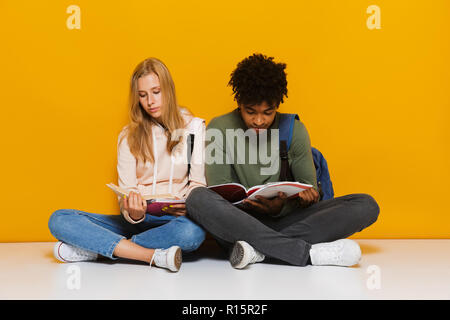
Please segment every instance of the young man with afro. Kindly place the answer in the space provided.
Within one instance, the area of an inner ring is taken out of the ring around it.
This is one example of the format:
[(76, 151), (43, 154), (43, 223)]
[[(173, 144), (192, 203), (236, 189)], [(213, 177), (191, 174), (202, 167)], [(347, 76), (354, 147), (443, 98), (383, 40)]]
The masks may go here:
[[(234, 205), (215, 192), (203, 186), (193, 190), (186, 202), (188, 215), (210, 233), (223, 248), (228, 251), (230, 262), (234, 268), (242, 269), (251, 264), (271, 258), (296, 266), (321, 265), (351, 266), (357, 264), (361, 257), (361, 251), (357, 242), (346, 238), (353, 234), (362, 230), (376, 221), (379, 213), (378, 203), (368, 194), (351, 194), (327, 200), (319, 201), (319, 195), (309, 136), (305, 126), (301, 121), (295, 120), (291, 143), (288, 153), (289, 168), (295, 181), (313, 185), (313, 188), (300, 192), (297, 198), (288, 200), (283, 192), (271, 200), (259, 197), (257, 201), (246, 200), (240, 207)], [(277, 150), (271, 154), (277, 157), (278, 145), (272, 148), (271, 144), (280, 142), (269, 138), (272, 130), (278, 129), (280, 114), (277, 110), (287, 96), (286, 64), (275, 62), (273, 58), (260, 54), (254, 54), (240, 62), (232, 73), (229, 84), (232, 88), (237, 108), (226, 114), (212, 119), (208, 126), (208, 130), (215, 130), (222, 133), (224, 139), (212, 139), (206, 146), (206, 175), (208, 186), (236, 182), (248, 187), (279, 181), (280, 168), (267, 175), (267, 161), (254, 163), (235, 161), (245, 149), (245, 159), (250, 158), (251, 151), (259, 154), (261, 146), (269, 150)], [(244, 139), (252, 135), (248, 134), (241, 141), (244, 145), (235, 144), (227, 133), (230, 129), (236, 132), (253, 132), (258, 139)], [(210, 161), (208, 150), (215, 150), (214, 161)], [(224, 161), (216, 161), (218, 156)]]

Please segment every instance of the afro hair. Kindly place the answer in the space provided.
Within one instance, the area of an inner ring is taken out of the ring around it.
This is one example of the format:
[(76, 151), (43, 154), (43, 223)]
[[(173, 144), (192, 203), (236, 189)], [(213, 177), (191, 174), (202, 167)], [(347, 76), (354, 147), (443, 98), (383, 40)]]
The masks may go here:
[(283, 101), (283, 97), (287, 95), (287, 83), (285, 69), (287, 64), (281, 63), (275, 63), (272, 57), (268, 57), (262, 54), (254, 54), (238, 63), (237, 67), (231, 74), (231, 78), (228, 85), (232, 87), (234, 98), (237, 101), (238, 105), (249, 106), (257, 105), (265, 102), (271, 106), (278, 107)]

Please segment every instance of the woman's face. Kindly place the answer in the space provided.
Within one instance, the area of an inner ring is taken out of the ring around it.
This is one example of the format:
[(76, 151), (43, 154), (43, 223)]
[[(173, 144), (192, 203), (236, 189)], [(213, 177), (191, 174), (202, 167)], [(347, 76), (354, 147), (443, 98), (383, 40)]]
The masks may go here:
[(158, 76), (153, 73), (140, 77), (137, 82), (138, 86), (138, 92), (140, 104), (145, 111), (153, 118), (157, 119), (161, 117), (162, 97), (160, 85)]

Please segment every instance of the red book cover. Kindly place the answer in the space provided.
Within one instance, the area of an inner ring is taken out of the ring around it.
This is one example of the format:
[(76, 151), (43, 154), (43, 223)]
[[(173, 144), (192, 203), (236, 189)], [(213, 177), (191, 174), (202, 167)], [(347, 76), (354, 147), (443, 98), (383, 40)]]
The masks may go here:
[(312, 185), (295, 182), (285, 181), (287, 182), (275, 182), (262, 185), (253, 186), (247, 190), (244, 186), (238, 183), (231, 183), (209, 186), (208, 188), (220, 194), (223, 198), (234, 204), (238, 204), (247, 198), (251, 200), (257, 200), (256, 197), (258, 195), (268, 199), (275, 197), (281, 192), (285, 193), (288, 198), (299, 196), (298, 193), (313, 187)]
[(227, 184), (218, 185), (207, 187), (210, 189), (221, 195), (223, 198), (233, 203), (239, 202), (247, 197), (247, 193), (246, 188), (242, 185), (235, 183), (229, 183)]
[(165, 215), (168, 214), (161, 210), (162, 209), (171, 205), (178, 204), (182, 204), (186, 202), (183, 200), (163, 199), (156, 199), (153, 201), (147, 201), (147, 210), (146, 212), (152, 215), (159, 216)]

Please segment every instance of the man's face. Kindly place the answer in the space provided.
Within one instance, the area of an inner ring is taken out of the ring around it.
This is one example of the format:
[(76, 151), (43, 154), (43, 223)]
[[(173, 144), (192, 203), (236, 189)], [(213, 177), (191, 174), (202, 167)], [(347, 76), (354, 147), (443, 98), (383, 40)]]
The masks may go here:
[(254, 129), (258, 133), (269, 128), (275, 119), (277, 106), (269, 106), (266, 102), (256, 105), (248, 106), (240, 105), (240, 113), (242, 118), (249, 129)]

